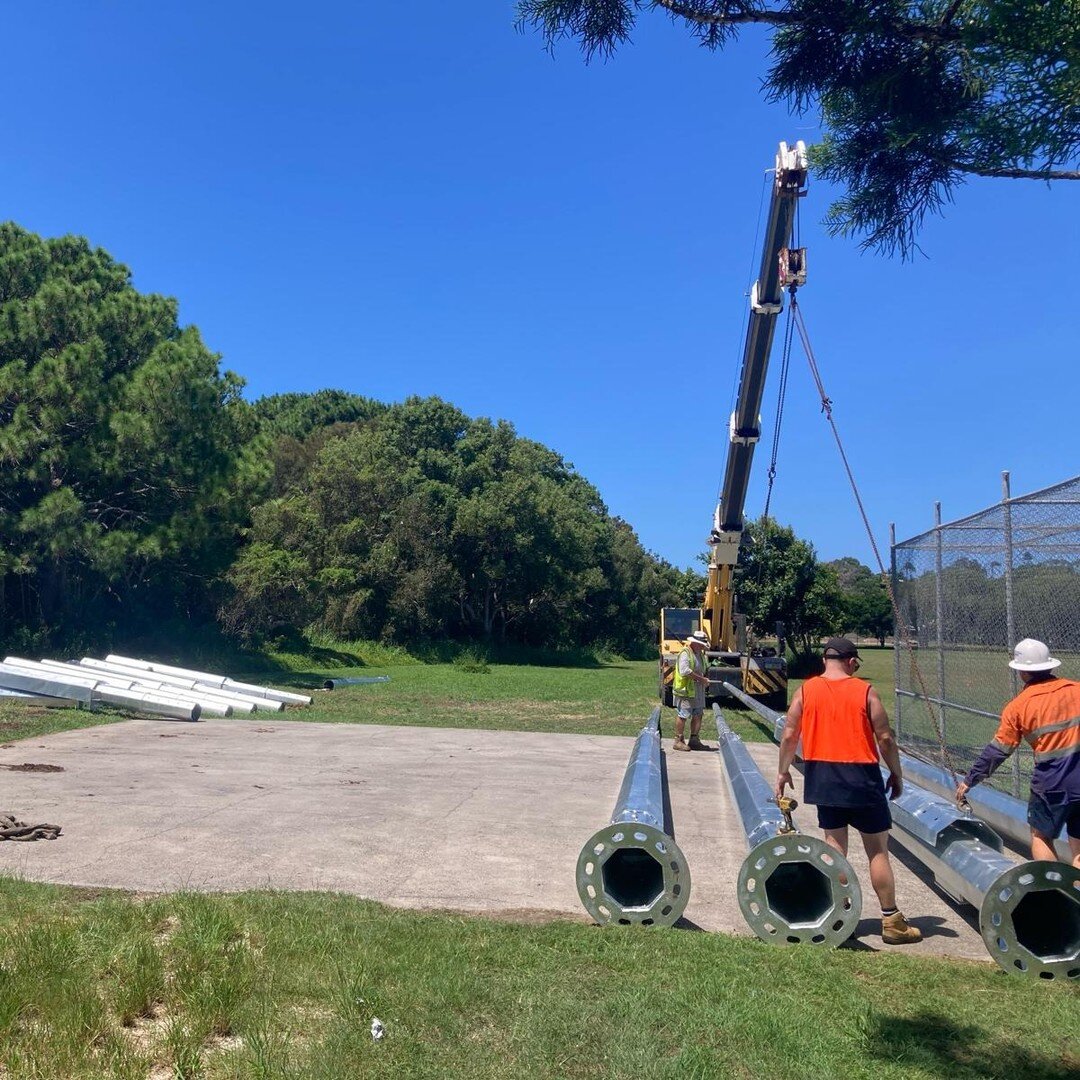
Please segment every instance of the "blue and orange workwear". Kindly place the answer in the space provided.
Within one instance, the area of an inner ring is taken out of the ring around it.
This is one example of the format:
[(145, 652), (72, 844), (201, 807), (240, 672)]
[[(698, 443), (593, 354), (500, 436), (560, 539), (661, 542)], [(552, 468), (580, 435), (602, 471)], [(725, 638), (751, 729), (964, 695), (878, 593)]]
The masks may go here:
[(988, 778), (1006, 761), (1023, 739), (1032, 746), (1035, 762), (1031, 783), (1031, 793), (1042, 796), (1057, 795), (1072, 800), (1080, 800), (1080, 682), (1051, 676), (1027, 684), (1021, 692), (1005, 706), (994, 739), (983, 749), (964, 781), (971, 787)]
[(869, 715), (868, 697), (871, 684), (854, 676), (841, 679), (828, 679), (818, 676), (807, 680), (802, 687), (801, 741), (805, 768), (804, 795), (806, 803), (828, 806), (857, 807), (874, 805), (886, 801), (876, 741)]

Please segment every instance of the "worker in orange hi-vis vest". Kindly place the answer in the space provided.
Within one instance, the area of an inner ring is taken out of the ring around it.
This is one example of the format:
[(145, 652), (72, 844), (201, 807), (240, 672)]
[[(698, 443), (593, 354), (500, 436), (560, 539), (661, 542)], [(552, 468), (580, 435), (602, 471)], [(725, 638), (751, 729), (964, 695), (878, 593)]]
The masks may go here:
[(1066, 828), (1073, 866), (1080, 869), (1080, 683), (1053, 675), (1060, 661), (1050, 656), (1046, 643), (1026, 638), (1017, 644), (1008, 666), (1017, 671), (1025, 687), (1004, 707), (994, 739), (985, 747), (957, 789), (958, 802), (973, 787), (990, 776), (1025, 739), (1032, 746), (1035, 761), (1030, 787), (1028, 822), (1031, 828), (1033, 859), (1055, 861), (1054, 838)]
[(844, 638), (831, 638), (824, 647), (824, 674), (806, 680), (790, 704), (780, 745), (776, 792), (778, 800), (792, 784), (790, 770), (801, 737), (805, 772), (804, 800), (817, 806), (818, 822), (829, 844), (847, 856), (850, 825), (859, 831), (870, 865), (870, 879), (882, 909), (882, 941), (887, 944), (905, 944), (920, 941), (922, 935), (897, 908), (894, 874), (887, 850), (892, 821), (878, 754), (890, 771), (888, 787), (892, 799), (902, 794), (902, 775), (898, 747), (885, 710), (874, 688), (855, 676), (861, 662), (855, 644)]

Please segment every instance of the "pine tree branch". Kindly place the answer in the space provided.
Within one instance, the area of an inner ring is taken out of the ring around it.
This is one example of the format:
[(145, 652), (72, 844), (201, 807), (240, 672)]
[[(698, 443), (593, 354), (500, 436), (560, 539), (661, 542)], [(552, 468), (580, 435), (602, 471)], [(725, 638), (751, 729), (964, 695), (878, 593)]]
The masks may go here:
[(980, 166), (975, 164), (954, 159), (938, 159), (961, 172), (991, 178), (1031, 179), (1044, 181), (1069, 180), (1080, 180), (1080, 170), (1030, 169)]
[(790, 12), (750, 8), (739, 4), (736, 10), (708, 13), (691, 3), (685, 3), (680, 0), (652, 0), (654, 6), (663, 8), (673, 15), (702, 26), (738, 25), (743, 24), (790, 25), (798, 20)]
[[(733, 10), (709, 11), (703, 9), (706, 5), (688, 0), (652, 0), (653, 6), (665, 9), (672, 15), (703, 27), (716, 27), (749, 24), (761, 24), (773, 26), (789, 26), (798, 25), (806, 20), (796, 14), (785, 10), (761, 9), (742, 4), (732, 4)], [(955, 43), (961, 39), (961, 30), (948, 24), (961, 0), (956, 1), (944, 19), (934, 24), (905, 20), (881, 20), (881, 25), (901, 38), (934, 43)]]

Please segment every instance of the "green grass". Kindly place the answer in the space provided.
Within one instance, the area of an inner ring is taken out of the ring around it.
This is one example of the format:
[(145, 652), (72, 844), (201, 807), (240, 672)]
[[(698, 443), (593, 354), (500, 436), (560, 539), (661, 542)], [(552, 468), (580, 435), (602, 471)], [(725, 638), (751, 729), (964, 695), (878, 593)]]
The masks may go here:
[[(274, 669), (236, 672), (236, 676), (283, 688), (294, 688), (314, 693), (315, 702), (311, 708), (289, 709), (281, 718), (304, 722), (381, 724), (635, 736), (656, 706), (656, 661), (587, 661), (588, 666), (562, 666), (525, 664), (475, 663), (476, 657), (441, 663), (424, 663), (401, 652), (370, 647), (350, 653), (340, 646), (333, 649), (333, 663), (323, 650), (314, 665), (310, 654), (273, 653)], [(0, 703), (0, 719), (4, 742), (95, 723), (114, 722), (127, 716), (113, 711), (46, 710), (20, 703)], [(317, 689), (328, 676), (390, 675), (390, 683), (344, 687), (330, 692)], [(766, 737), (747, 713), (733, 712), (728, 719), (743, 738), (760, 741)], [(662, 721), (667, 732), (673, 720), (673, 711), (665, 710)]]
[[(0, 1075), (15, 1078), (147, 1077), (291, 1077), (570, 1078), (855, 1077), (1062, 1078), (1080, 1070), (1080, 992), (1071, 986), (1026, 983), (980, 965), (845, 950), (777, 949), (750, 939), (686, 932), (604, 930), (568, 921), (533, 927), (443, 914), (420, 914), (327, 894), (176, 895), (145, 898), (8, 881), (0, 879)], [(369, 1030), (376, 1015), (386, 1025), (386, 1037), (375, 1043)]]

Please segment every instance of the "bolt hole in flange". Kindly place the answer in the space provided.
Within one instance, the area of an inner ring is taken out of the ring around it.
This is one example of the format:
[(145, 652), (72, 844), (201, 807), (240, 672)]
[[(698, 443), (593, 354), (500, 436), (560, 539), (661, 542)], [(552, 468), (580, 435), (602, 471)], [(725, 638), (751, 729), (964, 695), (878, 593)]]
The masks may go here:
[(1007, 871), (988, 890), (980, 912), (980, 928), (989, 952), (1006, 971), (1044, 980), (1060, 977), (1070, 980), (1080, 977), (1080, 870), (1060, 863), (1042, 863), (1028, 862)]
[(774, 944), (806, 943), (836, 947), (851, 935), (861, 916), (861, 893), (858, 881), (846, 860), (818, 839), (800, 835), (794, 843), (774, 838), (757, 845), (742, 863), (738, 885), (738, 900), (746, 922), (761, 939)]
[(651, 826), (638, 824), (632, 830), (623, 825), (610, 825), (593, 835), (582, 849), (577, 866), (578, 893), (587, 911), (599, 924), (663, 926), (674, 924), (682, 914), (689, 896), (689, 871), (681, 852), (670, 837)]

